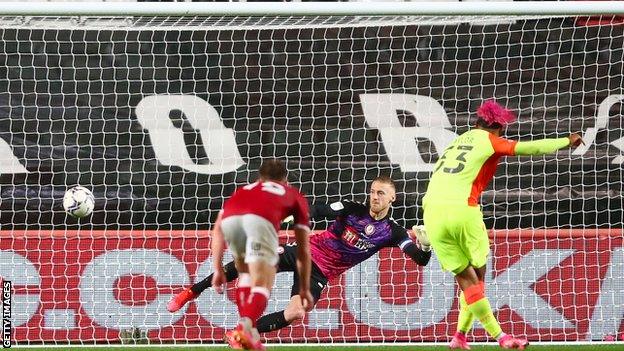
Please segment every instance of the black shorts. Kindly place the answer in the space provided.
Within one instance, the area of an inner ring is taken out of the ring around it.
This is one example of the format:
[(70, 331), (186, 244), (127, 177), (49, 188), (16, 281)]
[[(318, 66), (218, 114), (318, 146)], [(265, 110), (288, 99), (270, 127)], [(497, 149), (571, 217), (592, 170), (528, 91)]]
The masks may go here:
[[(297, 255), (297, 247), (295, 243), (290, 243), (285, 245), (281, 245), (278, 249), (279, 258), (278, 267), (278, 272), (294, 272), (293, 279), (293, 284), (291, 290), (291, 297), (299, 294), (299, 277), (297, 271), (297, 263), (296, 259)], [(315, 303), (320, 299), (321, 294), (327, 285), (328, 280), (320, 270), (316, 264), (312, 261), (310, 284), (310, 290)]]

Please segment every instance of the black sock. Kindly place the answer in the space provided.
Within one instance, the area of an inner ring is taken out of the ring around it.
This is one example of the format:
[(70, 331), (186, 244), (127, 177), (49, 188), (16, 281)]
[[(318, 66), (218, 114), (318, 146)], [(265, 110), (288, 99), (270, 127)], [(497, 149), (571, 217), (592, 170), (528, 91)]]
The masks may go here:
[[(195, 294), (199, 295), (205, 290), (212, 286), (212, 280), (213, 274), (211, 274), (201, 281), (193, 285), (191, 289)], [(225, 273), (227, 282), (233, 281), (238, 278), (238, 273), (236, 269), (233, 261), (225, 265), (224, 268)]]
[(191, 287), (191, 289), (194, 293), (198, 295), (208, 288), (211, 287), (213, 274), (210, 274), (209, 276), (205, 278), (201, 281), (195, 284)]
[(280, 329), (285, 327), (291, 324), (286, 320), (284, 315), (284, 311), (279, 311), (260, 317), (257, 322), (257, 326), (258, 332), (263, 333), (272, 331)]

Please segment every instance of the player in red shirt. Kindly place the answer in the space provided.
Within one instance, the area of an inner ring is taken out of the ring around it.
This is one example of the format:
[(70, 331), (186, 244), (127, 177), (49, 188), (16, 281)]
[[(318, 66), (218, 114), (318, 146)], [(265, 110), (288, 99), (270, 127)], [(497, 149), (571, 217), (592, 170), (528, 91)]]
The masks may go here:
[(283, 163), (274, 159), (263, 162), (259, 170), (259, 179), (255, 182), (238, 188), (226, 202), (216, 221), (211, 244), (214, 269), (212, 285), (221, 294), (227, 279), (222, 264), (225, 242), (234, 256), (236, 268), (240, 274), (236, 294), (236, 301), (241, 319), (235, 329), (226, 333), (226, 339), (233, 348), (259, 350), (264, 350), (256, 325), (257, 319), (264, 313), (275, 277), (278, 258), (278, 232), (282, 218), (292, 215), (295, 221), (294, 231), (298, 249), (297, 254), (298, 273), (301, 278), (299, 292), (305, 310), (310, 311), (313, 306), (313, 298), (310, 291), (311, 262), (308, 236), (310, 231), (308, 205), (303, 195), (296, 189), (287, 184), (287, 171)]

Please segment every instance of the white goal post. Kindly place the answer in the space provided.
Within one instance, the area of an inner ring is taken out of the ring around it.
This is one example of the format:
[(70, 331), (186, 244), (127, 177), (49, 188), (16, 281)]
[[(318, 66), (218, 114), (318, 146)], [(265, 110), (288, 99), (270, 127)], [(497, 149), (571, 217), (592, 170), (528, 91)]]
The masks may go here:
[[(472, 126), (475, 110), (485, 99), (495, 99), (518, 113), (519, 120), (504, 131), (507, 138), (529, 140), (581, 132), (587, 145), (544, 157), (506, 157), (482, 198), (485, 224), (491, 229), (492, 255), (488, 263), (487, 292), (504, 330), (540, 342), (584, 342), (624, 340), (624, 248), (623, 241), (624, 185), (621, 174), (624, 145), (624, 2), (613, 1), (529, 2), (149, 3), (1, 3), (0, 14), (0, 279), (11, 284), (11, 341), (17, 345), (43, 344), (188, 343), (221, 343), (225, 331), (238, 321), (234, 302), (209, 290), (176, 314), (167, 313), (166, 304), (173, 294), (211, 274), (210, 228), (222, 204), (235, 188), (253, 180), (262, 160), (275, 156), (287, 161), (290, 183), (302, 189), (310, 201), (327, 203), (345, 199), (365, 201), (371, 179), (388, 174), (396, 181), (397, 197), (392, 216), (407, 228), (423, 222), (420, 205), (432, 167), (449, 141)], [(268, 343), (446, 343), (457, 325), (457, 292), (451, 276), (441, 270), (435, 256), (427, 267), (418, 267), (397, 249), (388, 247), (330, 283), (317, 306), (303, 321), (265, 336)], [(65, 190), (79, 184), (92, 190), (96, 206), (91, 216), (79, 220), (67, 216), (61, 204)], [(282, 310), (290, 297), (292, 273), (280, 273), (267, 310)], [(469, 340), (488, 341), (484, 330), (476, 325)], [(329, 221), (317, 220), (315, 230), (325, 230)], [(285, 227), (282, 244), (293, 238)]]

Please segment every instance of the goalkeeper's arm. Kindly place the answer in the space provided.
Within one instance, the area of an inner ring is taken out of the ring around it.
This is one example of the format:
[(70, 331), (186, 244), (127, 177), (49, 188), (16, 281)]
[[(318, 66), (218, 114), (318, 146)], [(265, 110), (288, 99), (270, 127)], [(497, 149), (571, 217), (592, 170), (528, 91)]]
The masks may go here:
[[(360, 206), (360, 207), (365, 206), (361, 204), (346, 200), (348, 201), (343, 201), (335, 202), (330, 204), (320, 203), (313, 203), (309, 204), (309, 208), (310, 218), (317, 219), (334, 219), (337, 217), (354, 210), (355, 207)], [(294, 221), (294, 217), (291, 215), (282, 220), (282, 224), (292, 225)]]
[(425, 251), (417, 246), (415, 243), (411, 242), (404, 246), (402, 249), (404, 253), (419, 265), (425, 266), (429, 263), (431, 256), (431, 251)]
[(401, 240), (399, 246), (404, 253), (419, 265), (423, 266), (427, 265), (431, 257), (430, 246), (418, 245), (411, 238), (404, 228), (397, 226), (394, 230), (397, 236), (405, 238)]
[[(333, 219), (345, 213), (345, 202), (339, 202), (341, 201), (330, 204), (326, 204), (322, 203), (316, 204), (317, 203), (310, 204), (310, 218), (318, 219), (322, 219), (326, 218)], [(293, 216), (288, 216), (282, 220), (282, 224), (292, 225), (295, 219)], [(347, 207), (351, 206), (347, 203)]]
[(315, 203), (310, 205), (310, 218), (321, 219), (326, 218), (331, 219), (351, 213), (366, 209), (366, 205), (361, 203), (348, 200), (344, 200), (329, 204), (321, 203)]

